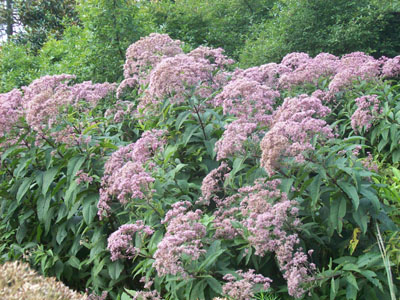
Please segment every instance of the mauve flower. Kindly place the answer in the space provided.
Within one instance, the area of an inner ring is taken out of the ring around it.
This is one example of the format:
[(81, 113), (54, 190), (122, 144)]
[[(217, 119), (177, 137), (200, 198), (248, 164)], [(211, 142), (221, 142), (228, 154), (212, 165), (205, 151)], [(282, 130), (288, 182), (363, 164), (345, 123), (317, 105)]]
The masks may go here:
[(140, 253), (140, 249), (136, 248), (134, 245), (134, 238), (136, 234), (143, 236), (141, 237), (152, 235), (154, 231), (148, 226), (144, 225), (143, 221), (139, 220), (134, 224), (126, 224), (119, 227), (117, 231), (113, 232), (108, 239), (108, 245), (107, 247), (111, 254), (111, 260), (114, 261), (120, 259), (126, 258), (131, 259)]
[(172, 40), (168, 35), (164, 34), (153, 33), (146, 37), (143, 37), (138, 41), (129, 46), (126, 53), (126, 60), (124, 66), (124, 78), (117, 90), (117, 98), (121, 95), (124, 89), (128, 87), (132, 87), (139, 85), (141, 88), (146, 86), (149, 82), (148, 77), (152, 69), (166, 57), (172, 57), (178, 54), (182, 54), (183, 52), (181, 48), (181, 42), (177, 40)]
[(260, 274), (255, 274), (255, 270), (251, 269), (244, 273), (242, 270), (237, 270), (236, 273), (242, 279), (236, 279), (232, 274), (227, 274), (222, 278), (228, 282), (223, 287), (223, 293), (233, 299), (238, 300), (251, 300), (254, 296), (254, 292), (253, 287), (257, 284), (262, 284), (264, 290), (268, 290), (272, 281), (271, 279)]
[(153, 266), (157, 271), (158, 275), (161, 276), (169, 274), (174, 275), (179, 275), (186, 278), (188, 275), (185, 270), (182, 259), (183, 254), (193, 260), (198, 260), (202, 254), (206, 252), (202, 247), (202, 239), (206, 234), (206, 227), (199, 222), (202, 215), (201, 210), (191, 211), (187, 211), (192, 205), (187, 201), (181, 201), (172, 205), (172, 209), (168, 211), (162, 222), (163, 224), (167, 224), (167, 231), (160, 243), (158, 244), (157, 249), (154, 255), (155, 262), (154, 260)]
[(382, 70), (382, 77), (387, 78), (392, 78), (396, 77), (400, 75), (400, 55), (393, 58), (385, 60)]
[(98, 214), (100, 219), (109, 214), (111, 208), (109, 203), (115, 198), (123, 205), (127, 204), (130, 199), (144, 199), (151, 194), (152, 191), (150, 187), (151, 183), (155, 180), (149, 172), (152, 167), (151, 160), (155, 153), (161, 150), (165, 143), (163, 136), (166, 132), (162, 130), (151, 130), (143, 133), (142, 137), (132, 144), (121, 148), (113, 153), (105, 165), (105, 169), (101, 184), (100, 197), (98, 204)]
[(380, 112), (380, 101), (377, 95), (368, 95), (364, 96), (354, 99), (358, 107), (351, 117), (351, 126), (355, 132), (359, 132), (363, 128), (368, 131), (372, 124), (373, 120), (377, 118)]
[(14, 89), (8, 93), (0, 94), (0, 137), (7, 135), (11, 131), (18, 121), (23, 115), (22, 102), (22, 94), (18, 89)]
[(275, 173), (275, 169), (280, 165), (282, 157), (294, 157), (300, 164), (304, 159), (303, 154), (306, 151), (315, 149), (310, 142), (315, 135), (324, 138), (333, 138), (332, 130), (325, 121), (317, 118), (326, 116), (331, 110), (327, 107), (322, 105), (319, 99), (311, 96), (303, 95), (293, 98), (286, 98), (281, 106), (275, 111), (271, 127), (262, 140), (260, 144), (262, 152), (261, 164), (270, 176)]

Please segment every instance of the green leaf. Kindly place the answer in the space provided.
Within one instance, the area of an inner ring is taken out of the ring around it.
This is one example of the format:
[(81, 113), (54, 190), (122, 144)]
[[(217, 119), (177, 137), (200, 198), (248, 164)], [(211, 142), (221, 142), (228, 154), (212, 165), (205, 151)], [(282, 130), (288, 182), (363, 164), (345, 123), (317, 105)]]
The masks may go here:
[[(349, 283), (349, 281), (348, 282), (346, 289), (346, 299), (351, 300), (356, 300), (357, 298), (357, 290), (353, 285)], [(346, 279), (348, 280), (348, 276)], [(354, 277), (353, 274), (352, 276)]]
[(74, 216), (76, 212), (77, 212), (81, 205), (80, 201), (77, 201), (72, 207), (69, 212), (67, 218), (68, 219), (69, 219), (73, 216)]
[(16, 239), (19, 244), (21, 244), (22, 241), (26, 235), (27, 231), (27, 227), (25, 222), (23, 223), (19, 226), (16, 236)]
[(400, 149), (397, 150), (392, 153), (392, 157), (393, 163), (396, 163), (400, 161)]
[(102, 259), (99, 263), (95, 263), (95, 265), (92, 270), (93, 274), (94, 278), (95, 277), (100, 273), (103, 268), (105, 263), (105, 259)]
[(74, 268), (79, 270), (80, 268), (80, 262), (78, 258), (74, 256), (71, 256), (67, 262), (68, 264)]
[(120, 277), (120, 275), (124, 268), (124, 265), (118, 260), (107, 265), (108, 267), (108, 271), (111, 278), (111, 279), (116, 280)]
[(220, 249), (221, 240), (215, 240), (211, 245), (206, 254), (205, 260), (203, 261), (199, 267), (200, 270), (208, 268), (211, 265), (213, 265), (220, 255), (224, 253), (224, 250)]
[(182, 138), (183, 140), (183, 146), (186, 146), (189, 142), (194, 133), (200, 128), (200, 125), (191, 125), (186, 129), (184, 134)]
[(352, 213), (352, 215), (354, 219), (357, 224), (361, 229), (363, 233), (364, 234), (365, 234), (367, 230), (368, 220), (368, 214), (367, 214), (363, 211), (365, 210), (359, 209), (358, 210)]
[(357, 190), (354, 186), (347, 182), (343, 181), (338, 181), (338, 184), (345, 193), (349, 196), (353, 203), (355, 210), (357, 210), (359, 205), (359, 197), (357, 191)]
[(192, 112), (189, 109), (188, 111), (184, 111), (178, 115), (178, 116), (175, 123), (175, 129), (178, 131), (182, 125), (184, 121), (189, 117), (187, 116), (190, 116)]
[(368, 199), (372, 204), (375, 208), (377, 210), (379, 210), (380, 206), (380, 203), (378, 198), (375, 193), (375, 190), (372, 189), (368, 187), (362, 186), (361, 185), (360, 193)]
[(205, 298), (204, 293), (204, 289), (206, 285), (206, 283), (204, 279), (195, 284), (191, 292), (190, 299), (191, 300), (204, 300)]
[(72, 177), (73, 179), (78, 171), (79, 171), (85, 160), (85, 157), (81, 156), (75, 156), (68, 162), (67, 169), (67, 176), (70, 181)]
[(334, 300), (335, 299), (338, 287), (336, 289), (336, 283), (334, 278), (332, 278), (331, 281), (330, 297), (330, 300)]
[(40, 196), (37, 201), (37, 213), (39, 221), (43, 222), (46, 214), (49, 209), (51, 199), (51, 195), (48, 195), (44, 196)]
[(83, 205), (83, 209), (82, 211), (84, 220), (87, 225), (91, 224), (95, 217), (97, 213), (97, 207), (95, 203), (91, 203), (85, 202)]
[(356, 279), (352, 273), (348, 273), (348, 275), (346, 277), (347, 282), (356, 288), (357, 291), (359, 289), (358, 286)]
[(57, 243), (60, 245), (67, 235), (67, 231), (65, 227), (66, 227), (66, 223), (61, 224), (57, 229), (57, 233), (56, 238)]
[(73, 181), (72, 181), (65, 194), (64, 202), (69, 209), (75, 201), (77, 194), (77, 184), (75, 180)]
[(50, 186), (58, 172), (58, 167), (54, 167), (50, 169), (43, 173), (42, 193), (44, 195), (46, 194)]
[(386, 145), (388, 141), (389, 140), (382, 139), (379, 143), (377, 148), (378, 150), (378, 152), (382, 152), (383, 149)]
[(18, 189), (16, 198), (18, 203), (18, 205), (26, 193), (29, 188), (31, 183), (32, 183), (33, 179), (33, 178), (29, 177), (31, 178), (24, 178), (23, 182), (22, 183), (19, 187)]
[(132, 295), (128, 295), (128, 294), (124, 292), (121, 296), (121, 300), (132, 300)]
[(309, 187), (310, 194), (311, 198), (311, 205), (312, 209), (316, 207), (315, 206), (319, 199), (320, 195), (321, 176), (318, 173), (318, 175), (314, 177)]
[(206, 280), (208, 284), (217, 294), (221, 294), (222, 292), (222, 285), (215, 278), (211, 277), (207, 277)]

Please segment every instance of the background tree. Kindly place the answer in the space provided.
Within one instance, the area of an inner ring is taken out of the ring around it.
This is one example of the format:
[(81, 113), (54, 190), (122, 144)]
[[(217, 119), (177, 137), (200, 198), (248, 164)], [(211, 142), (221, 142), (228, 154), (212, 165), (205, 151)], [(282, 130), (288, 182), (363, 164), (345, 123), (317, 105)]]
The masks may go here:
[(400, 53), (400, 5), (399, 1), (386, 0), (382, 1), (370, 0), (351, 1), (341, 0), (326, 1), (320, 0), (284, 0), (276, 2), (273, 11), (274, 17), (265, 21), (261, 24), (253, 26), (251, 36), (242, 49), (240, 59), (244, 66), (265, 63), (269, 61), (279, 61), (289, 52), (304, 52), (315, 55), (321, 52), (328, 52), (336, 55), (340, 55), (355, 51), (362, 51), (377, 57), (384, 55), (392, 57)]

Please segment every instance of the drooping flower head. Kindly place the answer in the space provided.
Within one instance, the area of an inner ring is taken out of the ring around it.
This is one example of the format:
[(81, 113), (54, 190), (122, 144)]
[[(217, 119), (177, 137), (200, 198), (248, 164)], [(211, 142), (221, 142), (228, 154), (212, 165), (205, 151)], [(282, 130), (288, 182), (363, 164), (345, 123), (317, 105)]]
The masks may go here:
[(132, 259), (140, 253), (140, 249), (134, 246), (134, 239), (136, 234), (140, 234), (142, 239), (146, 236), (152, 235), (154, 231), (148, 226), (144, 225), (143, 220), (139, 220), (134, 224), (126, 224), (119, 227), (117, 231), (113, 232), (108, 239), (108, 245), (107, 247), (111, 253), (111, 260), (114, 261), (125, 258)]
[(295, 158), (297, 162), (303, 162), (304, 158), (303, 154), (305, 151), (314, 149), (311, 141), (314, 136), (320, 136), (323, 138), (329, 138), (333, 137), (332, 130), (325, 121), (318, 118), (326, 116), (331, 110), (322, 104), (318, 98), (306, 95), (301, 95), (294, 98), (286, 98), (283, 103), (274, 114), (274, 118), (272, 122), (271, 128), (265, 135), (260, 144), (262, 152), (261, 164), (270, 175), (275, 174), (275, 168), (279, 166), (282, 158), (287, 157), (291, 157)]
[(182, 54), (181, 43), (179, 40), (172, 40), (168, 35), (164, 34), (153, 33), (146, 37), (143, 37), (138, 41), (129, 46), (126, 53), (126, 60), (124, 66), (124, 80), (120, 85), (117, 92), (118, 97), (126, 87), (132, 87), (136, 85), (145, 86), (148, 84), (148, 76), (153, 68), (166, 57), (172, 57), (179, 54)]
[(98, 205), (98, 214), (100, 218), (108, 215), (111, 209), (110, 202), (115, 198), (123, 205), (127, 204), (131, 199), (146, 199), (151, 193), (151, 184), (155, 180), (150, 172), (153, 166), (151, 160), (156, 153), (161, 150), (165, 142), (164, 137), (165, 131), (161, 130), (153, 130), (145, 132), (139, 140), (132, 144), (122, 147), (111, 155), (110, 159), (106, 163), (100, 191), (100, 199)]
[(161, 276), (169, 274), (174, 275), (178, 275), (185, 277), (188, 275), (185, 270), (183, 264), (183, 255), (184, 255), (192, 260), (197, 260), (205, 251), (202, 246), (202, 239), (206, 234), (206, 227), (199, 222), (202, 215), (202, 210), (191, 211), (187, 210), (192, 206), (188, 201), (181, 201), (172, 205), (172, 209), (168, 211), (162, 222), (164, 224), (168, 224), (166, 233), (161, 241), (158, 245), (158, 248), (154, 255), (154, 260), (153, 267), (157, 270), (158, 276)]
[(359, 132), (364, 127), (366, 132), (372, 125), (373, 120), (378, 117), (380, 110), (380, 101), (377, 95), (368, 95), (364, 96), (354, 99), (358, 107), (351, 117), (351, 126), (355, 132)]

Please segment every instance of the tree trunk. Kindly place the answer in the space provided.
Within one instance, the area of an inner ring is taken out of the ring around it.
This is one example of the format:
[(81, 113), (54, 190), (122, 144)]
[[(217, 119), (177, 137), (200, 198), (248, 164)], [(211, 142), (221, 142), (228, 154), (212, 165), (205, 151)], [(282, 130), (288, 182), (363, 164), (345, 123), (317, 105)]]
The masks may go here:
[(8, 39), (12, 34), (13, 36), (13, 15), (12, 4), (12, 0), (6, 0), (7, 18), (7, 27), (6, 31)]

